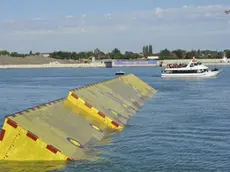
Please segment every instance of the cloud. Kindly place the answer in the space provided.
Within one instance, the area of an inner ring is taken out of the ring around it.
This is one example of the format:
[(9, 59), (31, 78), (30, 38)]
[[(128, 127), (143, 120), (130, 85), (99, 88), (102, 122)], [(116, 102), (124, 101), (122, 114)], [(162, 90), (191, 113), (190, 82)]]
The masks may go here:
[(160, 17), (158, 18), (162, 17), (162, 12), (163, 14), (164, 10), (160, 8), (156, 8), (155, 11), (155, 15), (156, 13), (157, 17)]
[(185, 19), (199, 19), (197, 20), (203, 19), (206, 17), (212, 17), (213, 19), (224, 18), (226, 17), (226, 13), (225, 15), (224, 11), (227, 7), (228, 9), (228, 7), (220, 5), (216, 5), (198, 6), (189, 6), (185, 5), (181, 8), (169, 8), (165, 9), (157, 8), (156, 11), (156, 15), (159, 16), (159, 15), (165, 19), (169, 20), (170, 19), (174, 19), (178, 20)]
[(68, 15), (64, 18), (69, 19), (70, 19), (74, 17), (75, 16), (69, 15)]
[(112, 14), (110, 13), (108, 13), (104, 15), (107, 19), (111, 20), (112, 18)]
[(81, 16), (82, 18), (86, 18), (87, 15), (86, 14), (82, 14)]
[(38, 20), (42, 20), (42, 18), (38, 17), (31, 19), (37, 21)]
[(78, 51), (97, 48), (108, 51), (115, 47), (125, 50), (141, 51), (143, 45), (152, 43), (154, 51), (158, 51), (166, 47), (172, 49), (179, 48), (190, 49), (195, 48), (206, 49), (224, 49), (226, 45), (230, 43), (229, 39), (226, 38), (230, 36), (230, 15), (226, 15), (224, 11), (230, 8), (230, 6), (217, 5), (197, 6), (189, 6), (185, 5), (179, 8), (162, 8), (158, 7), (154, 9), (146, 11), (136, 11), (128, 13), (106, 13), (103, 15), (92, 15), (84, 14), (77, 16), (68, 15), (62, 18), (48, 19), (36, 18), (20, 21), (15, 20), (7, 21), (0, 21), (0, 35), (3, 41), (0, 42), (0, 46), (13, 51), (17, 51), (34, 49), (37, 51), (53, 51), (57, 49), (75, 50)]

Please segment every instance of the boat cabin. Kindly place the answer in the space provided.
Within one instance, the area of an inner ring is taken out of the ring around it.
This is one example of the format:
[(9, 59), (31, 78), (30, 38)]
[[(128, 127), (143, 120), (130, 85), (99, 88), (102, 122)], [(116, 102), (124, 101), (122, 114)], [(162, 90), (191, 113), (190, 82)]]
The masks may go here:
[(163, 73), (172, 74), (177, 74), (188, 73), (192, 74), (193, 73), (203, 73), (208, 71), (208, 69), (200, 69), (188, 70), (182, 69), (184, 70), (180, 69), (182, 70), (178, 69), (176, 70), (164, 70)]
[(168, 64), (165, 69), (166, 70), (162, 71), (163, 73), (172, 74), (178, 74), (187, 73), (185, 74), (200, 73), (206, 72), (208, 71), (208, 67), (204, 65), (200, 62), (199, 62), (194, 58), (187, 64), (183, 63), (177, 64)]
[(220, 72), (219, 70), (215, 68), (216, 69), (210, 69), (206, 66), (199, 62), (194, 58), (187, 64), (171, 64), (167, 65), (167, 67), (162, 71), (161, 76), (164, 77), (182, 77), (180, 76), (189, 77), (210, 77), (215, 76)]

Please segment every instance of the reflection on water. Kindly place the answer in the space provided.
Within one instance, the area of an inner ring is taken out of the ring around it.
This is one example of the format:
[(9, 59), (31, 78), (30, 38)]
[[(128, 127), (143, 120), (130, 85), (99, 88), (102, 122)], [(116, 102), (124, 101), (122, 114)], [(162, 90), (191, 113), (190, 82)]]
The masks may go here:
[(64, 161), (51, 161), (53, 162), (45, 161), (28, 161), (24, 162), (20, 161), (4, 161), (0, 162), (0, 172), (36, 172), (43, 172), (55, 170), (63, 168), (67, 165), (68, 162)]

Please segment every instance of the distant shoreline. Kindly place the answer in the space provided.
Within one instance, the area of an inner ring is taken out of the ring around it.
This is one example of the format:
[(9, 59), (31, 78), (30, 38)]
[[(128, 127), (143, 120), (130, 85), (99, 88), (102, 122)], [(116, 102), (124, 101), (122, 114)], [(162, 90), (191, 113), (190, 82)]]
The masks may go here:
[(105, 65), (103, 64), (13, 64), (9, 65), (0, 65), (0, 69), (16, 69), (33, 68), (37, 69), (42, 68), (105, 68)]
[[(61, 63), (50, 63), (46, 64), (10, 64), (0, 65), (0, 69), (30, 69), (51, 68), (104, 68), (106, 67), (104, 63), (68, 63), (65, 64)], [(147, 64), (140, 65), (142, 64), (135, 65), (129, 64), (131, 65), (113, 65), (113, 68), (124, 67), (158, 67), (161, 61), (162, 63), (163, 61), (163, 68), (166, 64), (173, 63), (187, 63), (191, 60), (189, 59), (177, 59), (173, 60), (158, 60), (158, 64), (156, 65), (145, 65)], [(220, 59), (198, 59), (198, 61), (199, 61), (205, 65), (211, 65), (209, 66), (220, 65), (230, 65), (230, 63), (222, 63), (221, 64)]]

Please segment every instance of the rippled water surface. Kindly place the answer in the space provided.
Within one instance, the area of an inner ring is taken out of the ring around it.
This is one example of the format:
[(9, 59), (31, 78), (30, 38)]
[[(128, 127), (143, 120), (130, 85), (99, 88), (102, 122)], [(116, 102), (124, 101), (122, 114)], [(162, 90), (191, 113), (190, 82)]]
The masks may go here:
[[(46, 171), (50, 170), (71, 172), (69, 171), (88, 171), (125, 172), (138, 171), (142, 172), (147, 171), (209, 171), (229, 171), (230, 167), (230, 108), (229, 104), (230, 100), (230, 67), (218, 66), (225, 70), (217, 78), (198, 80), (165, 80), (160, 78), (160, 68), (122, 68), (126, 72), (135, 74), (159, 91), (150, 101), (146, 102), (145, 106), (131, 118), (127, 126), (124, 131), (112, 137), (110, 141), (104, 145), (98, 148), (99, 155), (95, 161), (90, 161), (72, 162), (67, 164), (56, 162), (51, 163), (37, 162), (17, 163), (19, 162), (0, 162), (0, 171)], [(3, 123), (4, 116), (29, 107), (55, 99), (66, 96), (69, 89), (100, 81), (114, 77), (114, 73), (120, 69), (31, 69), (9, 70), (0, 70), (0, 123)]]

